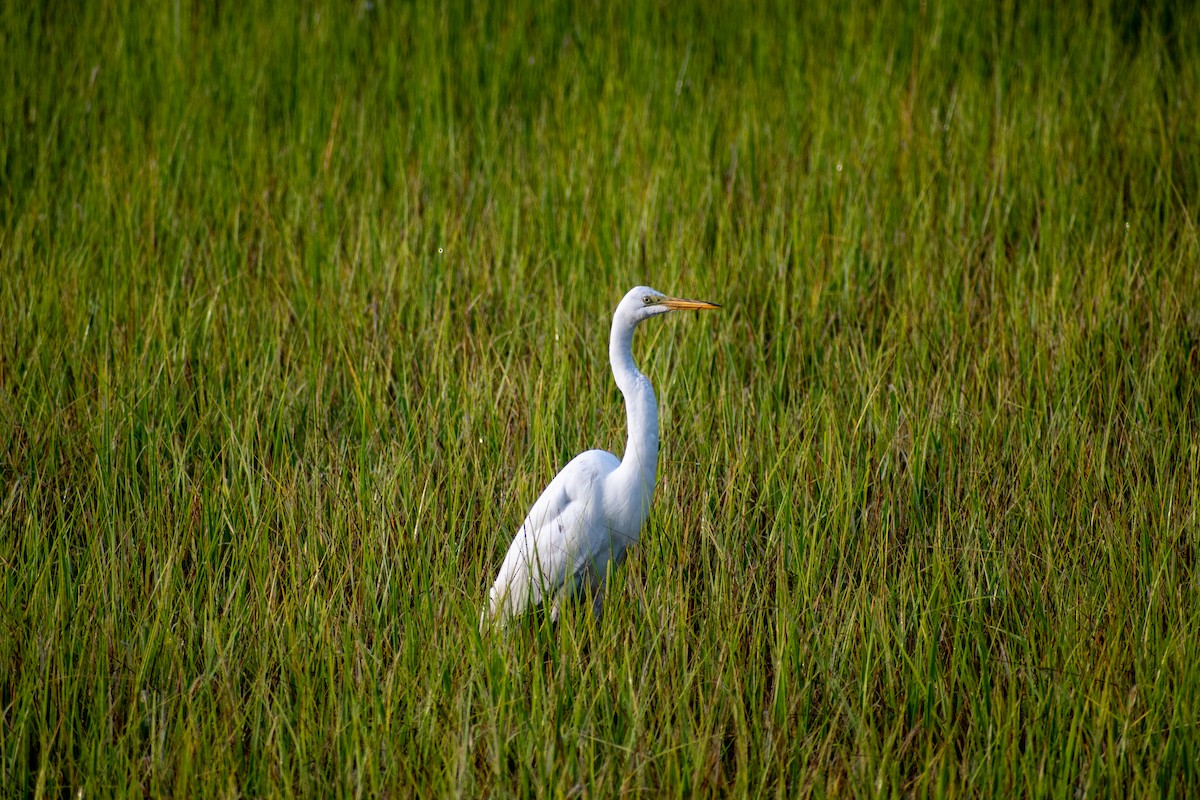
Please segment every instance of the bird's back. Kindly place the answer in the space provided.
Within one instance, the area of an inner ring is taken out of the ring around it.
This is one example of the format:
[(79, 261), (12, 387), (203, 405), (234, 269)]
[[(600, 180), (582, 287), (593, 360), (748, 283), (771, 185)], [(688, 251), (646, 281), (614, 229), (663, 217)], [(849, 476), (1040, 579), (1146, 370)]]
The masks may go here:
[(510, 547), (490, 592), (489, 613), (501, 623), (564, 593), (574, 593), (588, 573), (603, 575), (603, 568), (613, 555), (619, 559), (625, 548), (624, 537), (614, 536), (604, 514), (605, 481), (621, 464), (613, 454), (600, 450), (591, 450), (578, 455), (552, 480), (532, 507)]

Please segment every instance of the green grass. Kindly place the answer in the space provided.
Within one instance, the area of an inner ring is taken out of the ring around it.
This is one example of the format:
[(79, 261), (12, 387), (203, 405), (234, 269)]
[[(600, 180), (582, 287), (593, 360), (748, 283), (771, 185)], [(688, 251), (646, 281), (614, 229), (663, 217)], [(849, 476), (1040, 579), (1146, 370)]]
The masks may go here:
[[(1196, 796), (1200, 789), (1200, 13), (1181, 4), (876, 4), (557, 4), (496, 3), (449, 10), (427, 4), (227, 4), (115, 3), (4, 3), (0, 9), (0, 783), (6, 796), (705, 796)], [(489, 583), (528, 504), (576, 451), (624, 446), (624, 415), (606, 363), (609, 314), (627, 287), (637, 283), (723, 303), (725, 310), (643, 325), (634, 348), (660, 394), (662, 446), (659, 493), (641, 543), (615, 575), (602, 620), (572, 614), (555, 631), (531, 623), (506, 640), (480, 638), (475, 624)]]

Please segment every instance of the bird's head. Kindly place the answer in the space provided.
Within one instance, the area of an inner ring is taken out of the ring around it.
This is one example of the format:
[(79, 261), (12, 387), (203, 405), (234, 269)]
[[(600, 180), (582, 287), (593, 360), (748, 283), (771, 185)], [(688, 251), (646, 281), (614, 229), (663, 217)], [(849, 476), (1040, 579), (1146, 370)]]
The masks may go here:
[(630, 290), (620, 302), (617, 309), (617, 316), (626, 316), (635, 324), (651, 317), (679, 310), (696, 310), (721, 308), (716, 304), (703, 301), (691, 300), (669, 296), (645, 286), (637, 286)]

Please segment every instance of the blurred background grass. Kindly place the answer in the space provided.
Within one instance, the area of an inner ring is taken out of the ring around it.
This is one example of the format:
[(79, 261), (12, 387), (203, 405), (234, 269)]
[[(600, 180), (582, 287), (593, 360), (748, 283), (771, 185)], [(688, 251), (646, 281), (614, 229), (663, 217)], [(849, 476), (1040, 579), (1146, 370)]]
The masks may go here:
[[(747, 794), (1193, 796), (1200, 789), (1198, 495), (1200, 16), (1187, 4), (488, 4), (8, 3), (0, 11), (0, 538), (4, 568), (0, 586), (0, 781), (8, 795), (480, 795)], [(528, 503), (575, 451), (624, 445), (624, 416), (606, 365), (606, 332), (614, 303), (634, 283), (724, 303), (722, 313), (646, 326), (635, 346), (662, 404), (661, 483), (649, 527), (610, 590), (606, 614), (491, 642), (474, 631), (483, 594)]]

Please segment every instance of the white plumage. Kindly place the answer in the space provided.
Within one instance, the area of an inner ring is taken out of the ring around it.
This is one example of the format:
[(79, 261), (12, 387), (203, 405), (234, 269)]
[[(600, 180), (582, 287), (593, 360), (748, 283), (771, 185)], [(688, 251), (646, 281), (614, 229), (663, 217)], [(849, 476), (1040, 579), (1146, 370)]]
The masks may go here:
[(649, 512), (655, 485), (658, 450), (657, 404), (651, 382), (633, 364), (632, 335), (639, 322), (674, 310), (719, 308), (715, 304), (671, 297), (641, 285), (630, 290), (618, 305), (613, 318), (609, 350), (614, 378), (625, 399), (629, 430), (624, 459), (602, 450), (590, 450), (577, 456), (553, 479), (529, 511), (509, 549), (489, 594), (489, 605), (481, 615), (481, 629), (491, 620), (502, 627), (508, 620), (546, 602), (552, 603), (552, 619), (557, 619), (562, 599), (582, 591), (591, 594), (598, 607), (608, 566), (619, 564), (627, 548), (636, 542)]

